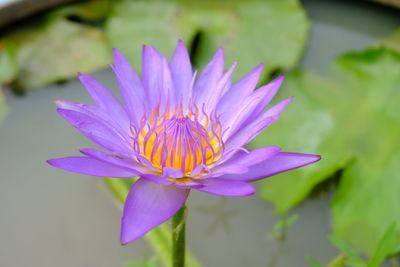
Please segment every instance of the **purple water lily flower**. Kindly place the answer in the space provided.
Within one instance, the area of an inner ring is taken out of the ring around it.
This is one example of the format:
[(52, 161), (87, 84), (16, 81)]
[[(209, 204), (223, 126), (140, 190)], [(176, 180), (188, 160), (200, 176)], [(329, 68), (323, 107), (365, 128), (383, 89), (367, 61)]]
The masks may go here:
[(121, 243), (125, 244), (136, 240), (155, 227), (168, 220), (184, 205), (189, 193), (193, 189), (214, 195), (239, 197), (252, 195), (256, 190), (249, 182), (264, 178), (318, 161), (321, 156), (308, 154), (281, 152), (280, 147), (272, 146), (248, 150), (243, 147), (268, 126), (279, 118), (279, 114), (293, 98), (286, 99), (265, 111), (266, 107), (277, 92), (283, 80), (283, 75), (255, 90), (262, 71), (262, 64), (256, 67), (234, 84), (230, 83), (236, 62), (225, 72), (223, 49), (218, 49), (213, 58), (198, 77), (192, 69), (188, 54), (183, 42), (179, 41), (175, 51), (170, 62), (153, 47), (143, 46), (142, 73), (140, 78), (120, 51), (114, 49), (114, 63), (112, 67), (118, 79), (122, 103), (107, 89), (95, 79), (80, 73), (78, 77), (92, 98), (96, 105), (80, 104), (64, 100), (57, 101), (57, 111), (66, 120), (109, 154), (91, 148), (79, 150), (84, 156), (69, 157), (49, 160), (48, 163), (55, 167), (70, 171), (93, 176), (122, 178), (141, 177), (132, 187), (127, 197), (123, 211), (121, 231)]

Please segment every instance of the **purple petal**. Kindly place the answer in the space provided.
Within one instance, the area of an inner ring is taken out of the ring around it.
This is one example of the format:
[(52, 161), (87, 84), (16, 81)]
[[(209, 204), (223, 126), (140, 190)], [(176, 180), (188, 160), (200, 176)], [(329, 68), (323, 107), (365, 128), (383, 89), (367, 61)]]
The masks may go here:
[(174, 85), (175, 95), (176, 99), (176, 103), (182, 104), (184, 110), (186, 110), (189, 100), (191, 96), (191, 90), (189, 90), (191, 83), (193, 74), (190, 60), (188, 52), (183, 42), (180, 39), (171, 60), (170, 65), (171, 72)]
[(73, 126), (85, 135), (94, 142), (100, 146), (114, 154), (119, 155), (130, 155), (131, 151), (129, 143), (115, 130), (111, 128), (104, 123), (89, 115), (73, 110), (57, 109), (58, 113)]
[(247, 181), (252, 181), (260, 179), (293, 169), (297, 168), (319, 161), (321, 157), (318, 155), (284, 152), (280, 152), (272, 157), (264, 161), (253, 166), (249, 167), (249, 172), (245, 174), (239, 175), (225, 175), (220, 177), (220, 178), (236, 180)]
[(203, 109), (203, 105), (206, 112), (209, 113), (210, 109), (213, 108), (218, 101), (221, 95), (221, 91), (222, 87), (218, 89), (218, 82), (221, 78), (223, 74), (224, 66), (224, 52), (222, 48), (218, 49), (213, 58), (204, 69), (195, 85), (193, 93), (194, 95), (194, 101), (198, 108)]
[(249, 196), (255, 193), (255, 188), (249, 184), (245, 182), (241, 181), (227, 180), (215, 178), (211, 179), (203, 180), (204, 187), (196, 189), (198, 190), (207, 193), (215, 195), (225, 196), (238, 197), (245, 196)]
[(225, 132), (225, 137), (227, 138), (232, 135), (241, 128), (242, 125), (246, 125), (244, 123), (254, 110), (256, 107), (256, 105), (260, 98), (256, 93), (254, 93), (243, 99), (240, 105), (232, 105), (231, 110), (226, 113), (228, 116), (221, 115), (221, 120), (224, 120), (223, 125), (229, 125), (229, 128)]
[(116, 157), (95, 149), (87, 148), (86, 149), (82, 149), (79, 151), (83, 154), (92, 158), (118, 166), (130, 169), (138, 175), (139, 175), (152, 172), (150, 170), (144, 166), (132, 160), (123, 159), (119, 158)]
[(176, 178), (180, 178), (184, 176), (183, 172), (181, 170), (170, 167), (163, 167), (163, 176), (166, 177)]
[(128, 117), (126, 112), (117, 99), (110, 91), (94, 78), (88, 75), (82, 74), (78, 74), (78, 78), (87, 90), (90, 95), (95, 103), (101, 108), (105, 110), (110, 113), (110, 116), (117, 120), (119, 124), (129, 129), (130, 121)]
[(284, 76), (280, 75), (272, 81), (256, 90), (253, 94), (258, 94), (260, 97), (258, 103), (255, 103), (256, 107), (253, 112), (249, 117), (248, 121), (253, 121), (253, 118), (258, 117), (260, 114), (267, 106), (274, 97), (279, 90), (284, 80)]
[(203, 187), (205, 185), (200, 181), (196, 181), (196, 179), (188, 178), (179, 178), (174, 181), (174, 185), (179, 188), (186, 189), (195, 189)]
[(192, 177), (194, 177), (200, 174), (200, 172), (204, 171), (206, 172), (210, 172), (210, 170), (206, 165), (202, 164), (199, 165), (191, 172), (189, 176)]
[(241, 105), (242, 101), (248, 97), (254, 90), (256, 86), (262, 72), (263, 64), (260, 64), (237, 82), (233, 85), (230, 89), (220, 100), (217, 106), (217, 114), (221, 114), (221, 123), (225, 126), (225, 122), (230, 120), (230, 116), (234, 115), (236, 113), (232, 111), (232, 107), (236, 108), (236, 107)]
[(163, 75), (162, 80), (161, 97), (159, 101), (160, 107), (160, 113), (162, 114), (165, 112), (170, 110), (175, 111), (176, 103), (176, 94), (174, 90), (174, 87), (173, 80), (170, 68), (166, 57), (162, 57), (162, 71)]
[(150, 104), (149, 108), (153, 108), (157, 106), (162, 96), (161, 94), (163, 87), (163, 59), (157, 50), (153, 47), (143, 46), (142, 59), (142, 79), (146, 94), (146, 101)]
[(121, 244), (127, 244), (140, 238), (149, 231), (159, 225), (166, 221), (170, 218), (182, 207), (186, 200), (190, 190), (179, 189), (173, 186), (159, 185), (144, 179), (139, 179), (132, 187), (128, 195), (124, 206), (121, 227)]
[(133, 120), (137, 124), (144, 113), (145, 95), (144, 89), (142, 83), (140, 79), (126, 58), (121, 52), (116, 49), (113, 49), (114, 60), (114, 64), (115, 65), (111, 66), (117, 77), (120, 89), (122, 99), (126, 106), (129, 115)]
[(137, 176), (137, 172), (130, 170), (130, 169), (115, 165), (92, 158), (86, 157), (66, 157), (64, 158), (51, 159), (47, 161), (47, 162), (54, 167), (73, 172), (88, 175), (102, 177), (129, 178)]
[(166, 179), (165, 177), (154, 174), (145, 174), (140, 177), (143, 178), (149, 181), (162, 185), (169, 185), (173, 183), (172, 181)]
[(129, 134), (127, 129), (123, 126), (119, 124), (117, 120), (111, 116), (111, 114), (97, 106), (93, 106), (85, 104), (76, 103), (71, 101), (63, 100), (56, 100), (56, 106), (60, 109), (70, 110), (79, 112), (87, 115), (99, 121), (99, 122), (116, 131), (127, 140), (129, 140), (131, 135)]
[(276, 155), (281, 149), (275, 146), (268, 146), (270, 147), (255, 148), (257, 149), (245, 151), (241, 150), (236, 150), (234, 156), (229, 159), (225, 160), (221, 157), (220, 161), (224, 160), (223, 164), (219, 164), (217, 161), (217, 166), (212, 169), (214, 171), (222, 170), (227, 167), (234, 166), (245, 166), (247, 167), (255, 165), (268, 159)]
[(262, 131), (272, 123), (278, 119), (279, 119), (279, 115), (290, 102), (292, 101), (293, 97), (284, 100), (274, 106), (266, 111), (252, 122), (248, 124), (230, 136), (224, 134), (223, 139), (226, 143), (227, 150), (234, 148), (241, 147), (245, 145), (254, 138)]
[[(276, 117), (269, 117), (263, 118), (263, 120), (257, 121), (257, 123), (253, 122), (244, 127), (233, 135), (229, 137), (225, 144), (226, 150), (228, 151), (232, 149), (236, 149), (244, 146), (254, 138), (267, 127), (270, 125), (280, 117), (278, 116), (274, 116)], [(223, 139), (225, 139), (225, 136), (223, 136)]]
[[(219, 89), (221, 97), (222, 96), (231, 88), (232, 84), (232, 74), (235, 69), (237, 65), (237, 62), (233, 62), (231, 66), (223, 75), (219, 81), (217, 86)], [(217, 99), (220, 100), (220, 99), (221, 98)]]
[[(259, 88), (242, 101), (242, 104), (238, 107), (232, 107), (232, 110), (230, 112), (229, 120), (225, 121), (226, 125), (230, 125), (230, 127), (226, 133), (227, 138), (228, 137), (235, 133), (239, 129), (248, 124), (256, 120), (260, 115), (260, 114), (267, 106), (278, 91), (283, 81), (284, 76), (282, 75), (277, 78), (268, 84)], [(285, 100), (289, 102), (291, 100)]]

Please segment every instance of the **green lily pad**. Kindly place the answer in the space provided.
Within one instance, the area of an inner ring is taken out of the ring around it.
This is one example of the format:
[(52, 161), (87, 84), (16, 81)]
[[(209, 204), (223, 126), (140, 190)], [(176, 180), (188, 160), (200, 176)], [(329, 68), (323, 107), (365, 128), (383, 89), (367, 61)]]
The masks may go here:
[(55, 17), (50, 14), (48, 18), (44, 23), (16, 31), (6, 37), (6, 40), (15, 44), (16, 61), (18, 68), (18, 72), (14, 82), (18, 87), (25, 88), (39, 88), (51, 83), (61, 81), (75, 76), (77, 72), (81, 72), (88, 73), (103, 67), (111, 62), (111, 52), (104, 35), (99, 29), (89, 26), (71, 22), (63, 17)]
[(340, 85), (319, 77), (309, 72), (297, 71), (287, 74), (284, 85), (276, 99), (281, 100), (290, 96), (295, 96), (294, 100), (281, 115), (281, 119), (271, 126), (250, 143), (249, 147), (252, 148), (273, 145), (279, 145), (284, 151), (317, 154), (322, 155), (322, 160), (315, 164), (275, 176), (258, 182), (261, 192), (261, 198), (270, 201), (275, 205), (277, 213), (283, 214), (303, 200), (315, 186), (346, 165), (351, 156), (351, 151), (347, 149), (351, 141), (342, 131), (338, 131), (340, 123), (339, 118), (347, 114), (335, 104), (347, 99), (340, 89)]
[[(398, 191), (400, 180), (400, 54), (386, 48), (375, 48), (356, 53), (348, 53), (334, 62), (335, 78), (322, 78), (307, 72), (295, 72), (288, 75), (285, 85), (279, 98), (291, 95), (297, 96), (293, 102), (282, 115), (282, 118), (256, 139), (250, 146), (279, 145), (286, 151), (322, 154), (322, 159), (319, 163), (273, 177), (261, 182), (261, 196), (275, 204), (279, 213), (284, 213), (304, 199), (315, 186), (343, 167), (344, 172), (336, 195), (332, 204), (333, 218), (333, 228), (335, 236), (355, 247), (357, 250), (371, 255), (388, 226), (395, 222), (400, 226), (400, 214), (398, 208), (400, 201)], [(396, 246), (400, 246), (400, 238), (396, 238)]]
[[(332, 203), (333, 221), (334, 234), (340, 238), (347, 241), (362, 252), (369, 254), (376, 250), (377, 243), (390, 225), (395, 222), (400, 226), (400, 213), (398, 207), (400, 196), (397, 191), (400, 186), (400, 88), (400, 54), (383, 48), (370, 50), (363, 53), (350, 53), (340, 58), (336, 66), (346, 73), (355, 88), (359, 88), (360, 93), (358, 102), (354, 103), (354, 112), (351, 119), (363, 122), (356, 124), (359, 128), (357, 141), (353, 145), (355, 160), (350, 168), (346, 169), (336, 195)], [(400, 239), (398, 236), (395, 241), (397, 248), (400, 244)], [(399, 227), (395, 231), (399, 233)]]
[(234, 59), (240, 63), (236, 74), (240, 76), (260, 62), (265, 62), (269, 72), (278, 69), (286, 69), (292, 67), (298, 62), (306, 42), (309, 27), (309, 23), (305, 13), (297, 0), (269, 1), (182, 1), (176, 0), (171, 2), (155, 1), (122, 1), (116, 4), (106, 26), (106, 31), (112, 46), (122, 50), (133, 63), (135, 68), (139, 70), (141, 48), (143, 44), (156, 46), (160, 50), (171, 55), (178, 39), (182, 39), (189, 45), (195, 36), (199, 37), (199, 41), (194, 59), (197, 67), (203, 67), (218, 47), (222, 46), (226, 49), (227, 62), (231, 63)]

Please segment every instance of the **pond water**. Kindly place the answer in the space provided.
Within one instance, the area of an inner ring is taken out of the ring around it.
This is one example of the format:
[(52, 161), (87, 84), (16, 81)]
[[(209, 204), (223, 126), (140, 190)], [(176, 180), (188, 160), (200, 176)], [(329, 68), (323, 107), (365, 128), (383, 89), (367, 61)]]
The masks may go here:
[[(56, 114), (53, 100), (61, 98), (89, 104), (89, 97), (77, 80), (61, 85), (56, 85), (33, 92), (24, 97), (8, 96), (11, 112), (0, 128), (0, 267), (29, 266), (54, 267), (121, 266), (122, 262), (132, 259), (141, 259), (145, 253), (151, 256), (151, 250), (143, 239), (124, 247), (119, 244), (119, 228), (121, 212), (100, 179), (62, 171), (48, 166), (44, 161), (49, 158), (77, 155), (79, 148), (94, 147), (91, 143)], [(300, 215), (298, 221), (287, 230), (285, 242), (271, 237), (272, 228), (279, 218), (275, 215), (272, 206), (255, 196), (247, 198), (223, 198), (193, 192), (188, 204), (190, 210), (187, 237), (190, 248), (205, 266), (232, 267), (252, 266), (279, 267), (302, 267), (309, 266), (305, 257), (312, 256), (323, 262), (328, 262), (338, 254), (326, 239), (330, 231), (329, 218), (329, 194), (323, 194), (300, 205), (292, 212)], [(338, 54), (354, 49), (360, 49), (391, 33), (399, 24), (398, 13), (367, 3), (360, 2), (307, 0), (303, 2), (313, 22), (310, 41), (301, 65), (321, 73), (327, 72), (330, 61)], [(117, 88), (112, 71), (106, 70), (93, 75), (110, 88)]]

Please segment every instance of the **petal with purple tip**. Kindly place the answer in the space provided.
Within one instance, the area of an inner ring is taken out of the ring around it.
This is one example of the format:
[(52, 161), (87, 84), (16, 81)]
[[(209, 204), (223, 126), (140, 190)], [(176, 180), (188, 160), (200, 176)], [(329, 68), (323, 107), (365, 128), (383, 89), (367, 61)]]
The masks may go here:
[(278, 91), (283, 81), (283, 75), (281, 75), (267, 85), (263, 86), (256, 90), (246, 98), (242, 102), (239, 108), (234, 106), (230, 112), (230, 117), (229, 121), (225, 121), (227, 125), (231, 125), (226, 134), (228, 137), (232, 135), (244, 125), (246, 125), (256, 120), (260, 115), (260, 114), (267, 106)]
[(279, 90), (284, 80), (284, 76), (280, 75), (272, 81), (256, 90), (253, 94), (259, 94), (260, 96), (260, 100), (256, 103), (254, 103), (256, 107), (251, 115), (249, 116), (248, 121), (253, 121), (253, 118), (259, 116), (261, 112), (265, 109)]
[(97, 106), (93, 106), (85, 104), (81, 104), (70, 101), (64, 100), (56, 100), (56, 106), (60, 109), (70, 110), (79, 112), (87, 115), (99, 121), (99, 122), (116, 131), (122, 136), (129, 140), (129, 135), (127, 130), (125, 129), (123, 125), (118, 124), (118, 121), (113, 118), (107, 111)]
[(87, 90), (90, 95), (95, 103), (101, 108), (105, 110), (110, 113), (111, 117), (118, 121), (119, 124), (125, 127), (129, 127), (130, 123), (126, 112), (120, 103), (114, 95), (105, 87), (98, 81), (94, 78), (88, 75), (82, 74), (78, 74), (78, 78)]
[(189, 190), (179, 189), (173, 186), (159, 185), (144, 179), (139, 179), (132, 187), (126, 199), (123, 211), (121, 226), (121, 235), (120, 240), (122, 244), (127, 244), (140, 238), (150, 230), (166, 221), (174, 215), (184, 204), (189, 193)]
[(262, 72), (263, 64), (260, 64), (255, 68), (234, 84), (222, 97), (218, 103), (217, 108), (217, 114), (221, 114), (221, 123), (224, 124), (228, 121), (230, 121), (231, 116), (235, 114), (231, 112), (233, 107), (241, 106), (242, 101), (250, 95), (256, 87), (258, 81)]
[(213, 171), (222, 170), (227, 167), (231, 166), (235, 166), (239, 165), (248, 167), (255, 165), (272, 157), (276, 155), (281, 149), (276, 146), (271, 146), (267, 147), (264, 147), (246, 151), (240, 150), (236, 151), (236, 152), (232, 157), (222, 164), (218, 165), (212, 169)]
[[(254, 122), (244, 127), (234, 135), (229, 137), (230, 138), (226, 141), (225, 146), (227, 151), (240, 148), (240, 147), (244, 146), (254, 138), (262, 131), (267, 127), (273, 123), (275, 121), (279, 119), (279, 116), (276, 116), (272, 117), (268, 117), (264, 118), (261, 120), (257, 120), (257, 123)], [(223, 140), (227, 137), (223, 136)]]
[(156, 107), (161, 99), (165, 95), (162, 95), (163, 85), (163, 59), (157, 50), (153, 47), (143, 46), (142, 59), (142, 79), (146, 94), (147, 99), (146, 97), (145, 101), (149, 103), (148, 107), (151, 109)]
[(146, 167), (143, 165), (133, 161), (134, 160), (121, 159), (98, 150), (89, 148), (85, 148), (87, 149), (81, 149), (80, 152), (85, 155), (114, 165), (130, 169), (135, 172), (139, 175), (143, 174), (144, 173), (151, 173), (151, 170)]
[(290, 97), (280, 102), (266, 111), (252, 122), (248, 124), (244, 127), (237, 131), (234, 135), (230, 136), (229, 135), (223, 136), (223, 139), (226, 140), (226, 148), (232, 148), (241, 147), (247, 144), (251, 140), (256, 137), (259, 133), (279, 118), (279, 114), (285, 109), (288, 104), (292, 101), (293, 97)]
[(145, 92), (141, 80), (132, 67), (129, 62), (123, 54), (117, 49), (113, 49), (114, 65), (111, 66), (117, 77), (120, 89), (122, 99), (126, 106), (127, 110), (129, 114), (137, 124), (144, 112), (144, 108)]
[(194, 93), (194, 101), (197, 106), (202, 109), (204, 105), (206, 113), (210, 113), (212, 107), (213, 108), (218, 101), (221, 95), (221, 91), (222, 87), (218, 88), (218, 83), (221, 78), (223, 74), (224, 66), (224, 52), (222, 48), (218, 49), (213, 58), (205, 68), (201, 74), (194, 88), (193, 95)]
[(180, 39), (172, 57), (170, 64), (171, 73), (173, 80), (175, 94), (174, 94), (176, 102), (177, 103), (181, 102), (184, 110), (186, 110), (189, 100), (191, 96), (191, 92), (190, 87), (193, 75), (189, 55), (187, 50), (183, 42)]
[(87, 114), (72, 110), (61, 109), (57, 109), (58, 113), (73, 126), (80, 131), (95, 143), (116, 155), (129, 155), (132, 153), (128, 143), (119, 133), (94, 117)]
[(321, 157), (319, 155), (296, 153), (284, 152), (280, 152), (272, 157), (262, 162), (257, 164), (250, 167), (248, 173), (239, 175), (227, 175), (221, 176), (221, 178), (228, 179), (244, 181), (252, 181), (275, 175), (279, 173), (294, 169), (305, 166), (320, 160)]
[(249, 196), (255, 193), (255, 188), (249, 184), (245, 182), (241, 181), (228, 180), (216, 178), (212, 179), (203, 180), (204, 187), (196, 189), (198, 190), (207, 193), (215, 195), (226, 196), (236, 197)]
[(102, 161), (93, 158), (85, 157), (66, 157), (64, 158), (51, 159), (47, 161), (50, 165), (58, 168), (77, 173), (94, 176), (103, 177), (128, 178), (136, 177), (138, 173), (130, 169), (115, 165)]

